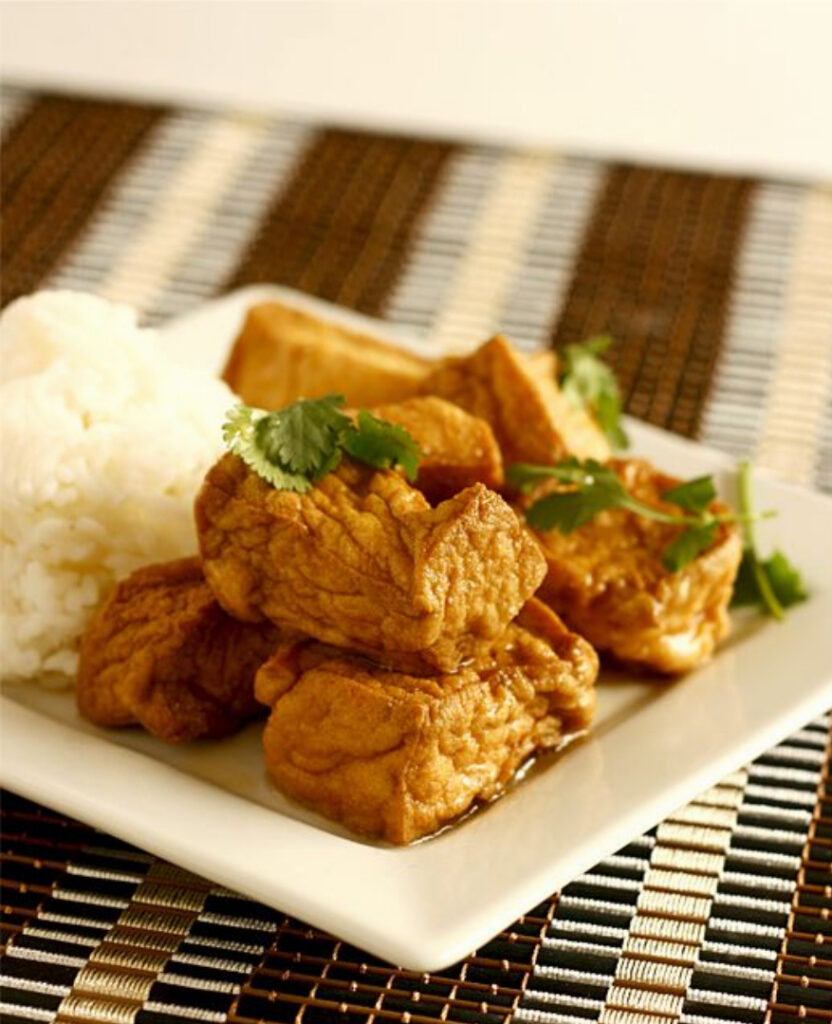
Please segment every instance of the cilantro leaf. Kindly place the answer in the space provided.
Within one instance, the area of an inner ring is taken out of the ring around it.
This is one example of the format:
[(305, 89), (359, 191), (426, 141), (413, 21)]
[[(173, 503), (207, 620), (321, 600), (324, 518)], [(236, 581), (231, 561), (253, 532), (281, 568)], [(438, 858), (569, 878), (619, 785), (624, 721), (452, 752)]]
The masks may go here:
[(629, 441), (620, 423), (622, 402), (617, 381), (612, 368), (600, 358), (611, 347), (612, 339), (607, 336), (596, 336), (582, 343), (566, 345), (560, 354), (561, 370), (558, 378), (562, 392), (577, 406), (587, 408), (595, 417), (599, 426), (613, 447), (620, 448), (628, 447)]
[(412, 482), (416, 479), (421, 453), (419, 446), (404, 427), (387, 422), (365, 410), (358, 413), (358, 426), (352, 428), (344, 435), (342, 443), (345, 451), (355, 458), (377, 468), (391, 468), (397, 464), (402, 466), (408, 479)]
[(277, 489), (306, 492), (312, 484), (301, 474), (294, 473), (278, 462), (272, 461), (260, 445), (258, 438), (260, 426), (268, 415), (265, 411), (256, 409), (240, 404), (229, 411), (223, 427), (223, 437), (229, 450), (240, 458), (256, 473)]
[(624, 449), (629, 447), (629, 439), (620, 422), (622, 410), (621, 401), (616, 382), (615, 392), (603, 392), (598, 398), (594, 408), (595, 417), (601, 429), (614, 449)]
[(738, 607), (758, 604), (761, 600), (755, 573), (755, 558), (750, 548), (745, 547), (742, 556), (739, 568), (735, 579), (731, 601), (731, 606)]
[(677, 504), (683, 512), (671, 513), (641, 500), (627, 491), (618, 475), (611, 467), (590, 459), (583, 461), (571, 458), (555, 466), (516, 464), (508, 468), (506, 476), (511, 484), (526, 493), (533, 492), (547, 477), (566, 485), (565, 489), (544, 495), (532, 504), (525, 513), (530, 526), (544, 530), (555, 528), (566, 534), (590, 521), (603, 509), (622, 508), (641, 516), (663, 523), (686, 527), (667, 546), (662, 559), (664, 566), (670, 571), (676, 571), (691, 562), (715, 540), (720, 523), (735, 521), (731, 514), (715, 515), (707, 510), (716, 493), (711, 477), (700, 477), (666, 490), (661, 497)]
[(545, 530), (556, 528), (565, 533), (569, 533), (588, 522), (606, 508), (627, 507), (632, 500), (613, 470), (592, 459), (582, 462), (573, 458), (552, 467), (541, 467), (525, 464), (509, 467), (508, 480), (527, 490), (546, 477), (553, 478), (566, 485), (571, 489), (549, 493), (532, 504), (526, 514), (527, 521), (534, 527)]
[(734, 588), (732, 605), (758, 605), (776, 619), (783, 620), (786, 608), (805, 599), (808, 595), (799, 573), (782, 552), (775, 551), (768, 560), (762, 560), (758, 554), (754, 528), (755, 517), (752, 513), (753, 506), (751, 490), (751, 468), (748, 460), (741, 460), (738, 470), (739, 519), (744, 523), (745, 548)]
[(341, 434), (350, 427), (350, 419), (339, 410), (345, 401), (344, 396), (331, 394), (316, 400), (299, 400), (280, 411), (267, 414), (257, 424), (257, 444), (269, 461), (276, 465), (282, 465), (292, 472), (304, 475), (320, 475), (332, 458), (338, 446)]
[(782, 552), (775, 550), (769, 559), (762, 563), (763, 568), (776, 595), (782, 606), (787, 608), (808, 599), (808, 593), (800, 573)]
[(411, 481), (416, 478), (421, 451), (406, 429), (382, 420), (363, 410), (359, 412), (357, 427), (340, 409), (344, 402), (343, 395), (329, 395), (317, 400), (300, 400), (277, 412), (268, 412), (241, 404), (229, 411), (223, 429), (223, 436), (228, 448), (245, 462), (252, 470), (277, 489), (305, 492), (318, 480), (338, 467), (344, 452), (378, 469), (401, 465)]
[(711, 520), (700, 525), (690, 526), (681, 532), (664, 550), (662, 560), (664, 567), (674, 573), (696, 559), (698, 555), (709, 548), (714, 542), (719, 526), (718, 522)]
[(280, 490), (288, 490), (300, 493), (306, 493), (312, 486), (311, 481), (304, 475), (291, 472), (279, 464), (270, 461), (262, 451), (255, 446), (243, 452), (238, 454), (249, 467), (274, 488)]
[(716, 490), (711, 476), (702, 476), (672, 487), (661, 494), (662, 499), (693, 513), (703, 513), (716, 497)]
[(745, 547), (734, 587), (731, 604), (736, 607), (754, 605), (766, 607), (766, 600), (758, 582), (758, 571), (763, 573), (772, 592), (781, 608), (788, 608), (809, 598), (800, 574), (783, 553), (777, 550), (766, 561), (758, 561), (755, 554), (751, 548)]
[(746, 461), (738, 464), (739, 506), (737, 512), (714, 513), (709, 508), (717, 492), (711, 476), (702, 476), (667, 489), (660, 497), (682, 510), (676, 515), (642, 501), (627, 491), (613, 469), (596, 461), (571, 458), (555, 466), (518, 463), (509, 467), (505, 475), (509, 483), (524, 493), (532, 493), (549, 478), (563, 485), (563, 489), (548, 493), (534, 501), (526, 511), (528, 525), (541, 530), (557, 529), (567, 534), (589, 522), (603, 509), (620, 508), (656, 521), (686, 527), (665, 547), (661, 562), (668, 571), (675, 572), (689, 564), (714, 543), (721, 524), (743, 524), (746, 545), (735, 583), (732, 599), (732, 605), (758, 605), (778, 619), (783, 619), (785, 609), (808, 598), (807, 591), (799, 572), (779, 550), (764, 562), (758, 557), (754, 537), (754, 521), (775, 514), (771, 512), (754, 513), (751, 502), (749, 465)]
[(527, 510), (526, 517), (529, 524), (538, 529), (547, 530), (555, 528), (566, 535), (584, 525), (605, 509), (620, 506), (617, 496), (601, 486), (583, 490), (570, 490), (550, 493), (537, 501)]
[(222, 428), (223, 439), (229, 449), (236, 454), (240, 454), (240, 450), (253, 441), (255, 425), (264, 414), (262, 410), (255, 409), (241, 403), (226, 412), (226, 419)]
[(562, 483), (582, 483), (586, 478), (588, 469), (596, 468), (603, 469), (602, 465), (594, 460), (588, 460), (584, 464), (574, 457), (563, 461), (554, 466), (525, 463), (515, 463), (509, 466), (506, 471), (506, 479), (511, 486), (525, 493), (533, 491), (539, 484), (548, 479), (555, 479)]

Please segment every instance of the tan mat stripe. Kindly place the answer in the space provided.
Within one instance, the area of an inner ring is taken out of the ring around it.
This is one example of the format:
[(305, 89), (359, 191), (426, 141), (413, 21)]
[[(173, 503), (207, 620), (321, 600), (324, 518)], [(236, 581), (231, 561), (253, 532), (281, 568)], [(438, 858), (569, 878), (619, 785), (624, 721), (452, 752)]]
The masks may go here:
[(800, 211), (780, 337), (767, 401), (763, 412), (757, 455), (758, 462), (797, 482), (810, 485), (814, 483), (820, 453), (824, 446), (824, 424), (829, 421), (829, 397), (832, 384), (832, 188), (815, 187), (807, 190)]
[(59, 1004), (54, 1020), (64, 1022), (84, 1020), (130, 1024), (145, 1005), (154, 984), (202, 911), (211, 888), (209, 883), (162, 861), (154, 861), (145, 878), (139, 885), (115, 925), (95, 948), (73, 982), (72, 988)]
[(335, 130), (321, 132), (301, 159), (287, 188), (279, 195), (227, 287), (265, 280), (294, 287), (372, 315), (379, 313), (403, 267), (414, 230), (431, 197), (454, 147), (443, 143), (387, 138), (361, 133)]
[(748, 777), (740, 771), (720, 786), (671, 815), (659, 826), (649, 866), (611, 986), (599, 1020), (604, 1024), (617, 1024), (625, 1017), (635, 1024), (648, 1024), (656, 1014), (668, 1022), (679, 1021), (698, 955), (703, 944), (713, 902)]
[(610, 354), (631, 414), (688, 436), (696, 433), (723, 332), (735, 258), (753, 185), (747, 180), (621, 166), (612, 168), (590, 223), (568, 296), (552, 336), (556, 347), (601, 332), (609, 332), (619, 341)]
[(4, 146), (2, 204), (4, 265), (0, 293), (3, 304), (37, 288), (70, 245), (104, 195), (105, 190), (163, 114), (160, 108), (119, 103), (44, 97), (36, 100), (11, 128)]
[(508, 296), (509, 290), (535, 224), (557, 165), (556, 158), (533, 152), (508, 152), (501, 161), (483, 207), (478, 212), (478, 222), (445, 301), (432, 326), (432, 334), (444, 352), (454, 354), (469, 351), (481, 343), (491, 334)]
[(237, 176), (253, 152), (262, 144), (266, 131), (266, 121), (253, 117), (218, 117), (209, 122), (186, 159), (164, 182), (154, 207), (139, 230), (124, 245), (121, 257), (101, 287), (101, 294), (112, 301), (130, 304), (139, 309), (152, 308), (189, 249), (201, 233), (231, 181)]
[(749, 207), (743, 241), (737, 258), (726, 326), (706, 408), (703, 412), (698, 436), (700, 440), (737, 456), (752, 455), (762, 432), (784, 320), (797, 231), (807, 188), (802, 185), (762, 182), (757, 187)]

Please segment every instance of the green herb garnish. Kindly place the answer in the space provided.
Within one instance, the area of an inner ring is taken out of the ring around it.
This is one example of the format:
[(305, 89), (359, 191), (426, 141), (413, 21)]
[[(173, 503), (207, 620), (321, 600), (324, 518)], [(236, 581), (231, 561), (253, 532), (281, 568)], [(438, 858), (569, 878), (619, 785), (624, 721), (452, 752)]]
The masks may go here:
[(620, 422), (622, 404), (618, 382), (610, 366), (600, 358), (611, 347), (612, 339), (608, 336), (597, 336), (579, 344), (567, 344), (559, 354), (560, 368), (558, 379), (561, 390), (576, 406), (588, 408), (613, 448), (628, 448), (629, 440)]
[(744, 516), (745, 546), (732, 597), (732, 606), (757, 605), (779, 620), (783, 619), (785, 609), (806, 599), (808, 595), (800, 574), (782, 552), (776, 550), (768, 560), (761, 560), (757, 551), (752, 518), (749, 513), (752, 507), (749, 463), (743, 460), (739, 466), (739, 509)]
[(389, 468), (400, 464), (411, 482), (416, 479), (421, 450), (405, 428), (380, 419), (365, 410), (359, 412), (356, 424), (340, 410), (346, 401), (343, 395), (329, 395), (317, 400), (300, 399), (278, 412), (268, 412), (241, 404), (230, 410), (223, 428), (223, 436), (229, 450), (238, 456), (255, 472), (278, 490), (289, 490), (304, 493), (318, 480), (338, 467), (344, 452), (357, 460), (378, 468)]
[(403, 468), (408, 479), (412, 482), (416, 480), (421, 453), (418, 445), (404, 427), (383, 420), (362, 409), (358, 414), (358, 426), (349, 428), (343, 437), (342, 444), (343, 449), (354, 458), (377, 468), (390, 468), (397, 464)]
[[(691, 562), (714, 542), (720, 524), (747, 523), (763, 516), (753, 516), (748, 508), (738, 513), (714, 514), (708, 510), (716, 492), (711, 476), (699, 477), (673, 487), (662, 493), (661, 499), (680, 508), (680, 513), (670, 513), (642, 501), (628, 492), (613, 468), (591, 459), (583, 461), (573, 458), (554, 466), (515, 464), (507, 470), (509, 484), (528, 494), (545, 479), (550, 478), (570, 487), (566, 490), (549, 493), (533, 503), (526, 512), (526, 518), (530, 525), (541, 530), (557, 529), (567, 534), (588, 522), (605, 509), (622, 508), (655, 521), (685, 527), (664, 550), (662, 564), (670, 571), (677, 571)], [(765, 518), (773, 513), (764, 513)]]

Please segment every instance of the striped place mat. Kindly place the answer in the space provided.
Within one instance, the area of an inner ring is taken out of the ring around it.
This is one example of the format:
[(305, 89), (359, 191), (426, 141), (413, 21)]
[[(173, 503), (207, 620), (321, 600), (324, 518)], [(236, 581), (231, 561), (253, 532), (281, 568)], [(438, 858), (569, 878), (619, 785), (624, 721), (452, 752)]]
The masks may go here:
[[(608, 330), (618, 341), (611, 355), (632, 415), (769, 466), (796, 481), (832, 490), (832, 187), (608, 164), (568, 154), (438, 142), (321, 127), (274, 117), (45, 95), (7, 86), (2, 91), (3, 302), (40, 287), (82, 288), (140, 307), (149, 322), (161, 322), (237, 285), (266, 281), (287, 285), (405, 326), (442, 352), (466, 350), (499, 328), (530, 352)], [(832, 1020), (832, 810), (829, 721), (824, 717), (711, 790), (541, 905), (467, 960), (433, 976), (397, 970), (337, 940), (35, 804), (7, 794), (2, 807), (4, 934), (2, 1006), (7, 1020), (171, 1024), (185, 1020), (330, 1024), (384, 1020), (423, 1024), (429, 1021), (642, 1024)]]

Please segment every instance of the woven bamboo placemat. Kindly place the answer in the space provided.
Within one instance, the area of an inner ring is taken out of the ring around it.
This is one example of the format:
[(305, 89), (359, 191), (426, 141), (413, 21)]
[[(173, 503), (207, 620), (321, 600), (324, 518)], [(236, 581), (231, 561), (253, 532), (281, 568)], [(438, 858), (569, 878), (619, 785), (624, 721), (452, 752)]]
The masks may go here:
[[(274, 117), (88, 100), (3, 88), (3, 303), (39, 287), (81, 287), (140, 307), (150, 322), (160, 322), (236, 285), (260, 281), (281, 283), (404, 325), (443, 351), (463, 350), (500, 328), (527, 351), (562, 344), (604, 329), (617, 337), (613, 358), (631, 414), (760, 462), (797, 481), (832, 491), (832, 188), (818, 184), (767, 181), (620, 165), (559, 153), (454, 144), (321, 127)], [(829, 721), (823, 717), (722, 783), (540, 905), (466, 961), (430, 977), (395, 969), (348, 945), (42, 807), (6, 793), (3, 804), (3, 1009), (8, 1021), (301, 1021), (312, 1024), (373, 1020), (494, 1022), (525, 1019), (557, 1024), (591, 1020), (632, 1024), (832, 1020), (832, 816)]]

